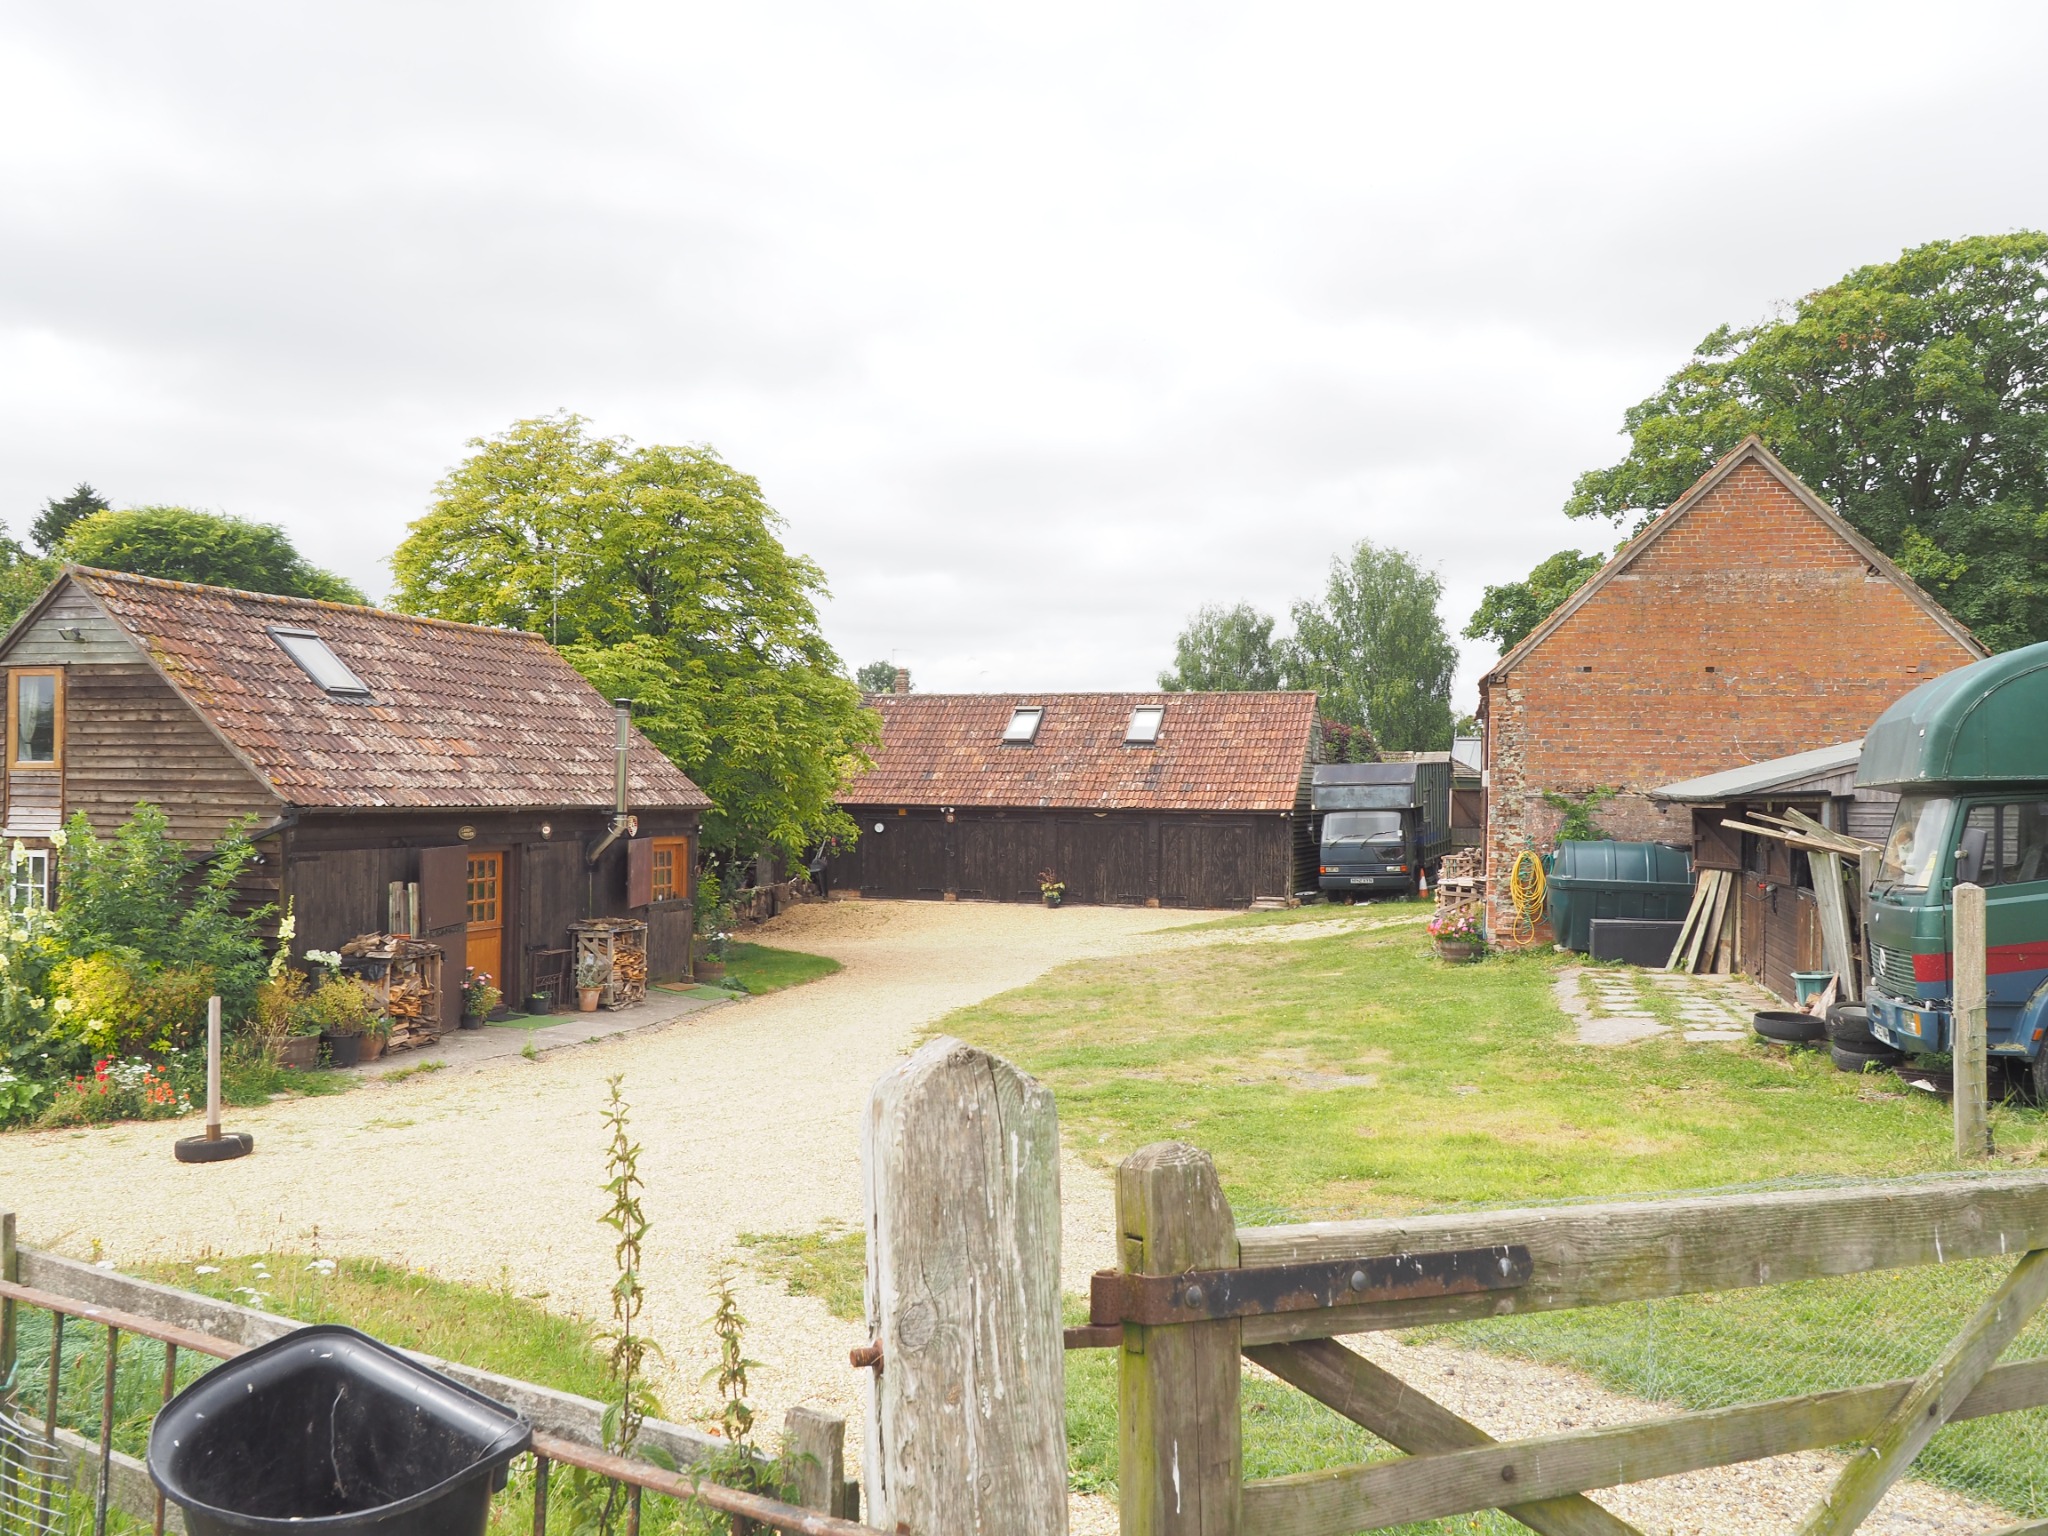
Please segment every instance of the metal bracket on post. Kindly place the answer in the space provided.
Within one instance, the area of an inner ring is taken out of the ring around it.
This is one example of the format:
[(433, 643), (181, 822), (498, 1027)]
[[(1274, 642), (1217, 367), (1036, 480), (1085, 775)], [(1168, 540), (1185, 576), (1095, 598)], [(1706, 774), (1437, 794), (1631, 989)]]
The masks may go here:
[(1517, 1244), (1437, 1253), (1392, 1255), (1373, 1259), (1309, 1262), (1265, 1267), (1191, 1271), (1173, 1276), (1101, 1270), (1091, 1276), (1091, 1333), (1127, 1323), (1158, 1326), (1520, 1288), (1529, 1282), (1534, 1266), (1528, 1247)]

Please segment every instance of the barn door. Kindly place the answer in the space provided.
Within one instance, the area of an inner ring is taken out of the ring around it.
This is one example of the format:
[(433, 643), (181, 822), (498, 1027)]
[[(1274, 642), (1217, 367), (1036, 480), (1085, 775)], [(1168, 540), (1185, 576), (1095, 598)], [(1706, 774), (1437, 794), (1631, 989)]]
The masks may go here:
[(440, 1022), (443, 1029), (453, 1028), (460, 1015), (463, 973), (467, 958), (468, 893), (467, 888), (469, 846), (461, 843), (419, 850), (420, 920), (421, 936), (441, 949), (443, 959)]

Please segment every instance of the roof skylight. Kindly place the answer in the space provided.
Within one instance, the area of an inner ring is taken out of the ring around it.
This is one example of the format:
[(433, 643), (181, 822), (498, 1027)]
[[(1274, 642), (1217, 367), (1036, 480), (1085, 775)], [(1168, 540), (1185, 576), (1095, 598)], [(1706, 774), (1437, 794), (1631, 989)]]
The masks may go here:
[(272, 626), (267, 631), (275, 642), (300, 666), (317, 685), (333, 697), (368, 698), (371, 691), (334, 653), (317, 633), (309, 629)]
[(1014, 709), (1001, 740), (1006, 744), (1033, 744), (1044, 714), (1043, 706), (1021, 706)]
[(1164, 706), (1138, 706), (1133, 709), (1127, 727), (1125, 744), (1148, 745), (1156, 744), (1163, 722)]

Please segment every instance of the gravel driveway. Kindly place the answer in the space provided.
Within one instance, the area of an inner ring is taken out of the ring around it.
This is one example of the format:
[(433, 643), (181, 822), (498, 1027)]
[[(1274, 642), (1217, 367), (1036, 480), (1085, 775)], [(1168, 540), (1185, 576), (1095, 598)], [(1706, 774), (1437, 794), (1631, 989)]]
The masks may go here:
[[(601, 1319), (613, 1273), (607, 1232), (598, 1226), (606, 1079), (624, 1072), (647, 1186), (646, 1319), (667, 1356), (662, 1387), (673, 1418), (711, 1407), (700, 1381), (714, 1358), (705, 1324), (714, 1277), (730, 1268), (748, 1319), (755, 1403), (770, 1427), (798, 1400), (847, 1415), (850, 1466), (858, 1466), (857, 1384), (845, 1354), (865, 1333), (735, 1263), (734, 1237), (743, 1232), (808, 1232), (827, 1220), (861, 1223), (858, 1128), (871, 1086), (935, 1019), (1076, 959), (1192, 943), (1287, 943), (1329, 933), (1324, 923), (1165, 938), (1150, 935), (1215, 915), (1117, 908), (843, 902), (794, 908), (761, 935), (770, 943), (834, 956), (847, 969), (820, 982), (531, 1061), (514, 1058), (232, 1114), (231, 1126), (257, 1134), (256, 1157), (206, 1168), (174, 1163), (166, 1124), (0, 1138), (0, 1205), (18, 1211), (23, 1243), (83, 1256), (97, 1243), (115, 1263), (306, 1247), (402, 1262), (450, 1279), (510, 1286), (558, 1311)], [(1374, 1337), (1355, 1342), (1502, 1438), (1639, 1418), (1661, 1411), (1568, 1373), (1441, 1347), (1412, 1348)], [(1814, 1453), (1654, 1483), (1599, 1497), (1651, 1530), (1694, 1536), (1785, 1530), (1840, 1463)], [(1112, 1263), (1113, 1196), (1104, 1173), (1069, 1156), (1063, 1171), (1065, 1288), (1085, 1295), (1089, 1272)], [(1979, 1531), (2002, 1521), (1997, 1512), (1915, 1482), (1899, 1486), (1867, 1527), (1876, 1536)], [(1102, 1499), (1073, 1500), (1075, 1536), (1115, 1531), (1114, 1510)], [(1374, 918), (1332, 916), (1345, 927), (1379, 927)]]

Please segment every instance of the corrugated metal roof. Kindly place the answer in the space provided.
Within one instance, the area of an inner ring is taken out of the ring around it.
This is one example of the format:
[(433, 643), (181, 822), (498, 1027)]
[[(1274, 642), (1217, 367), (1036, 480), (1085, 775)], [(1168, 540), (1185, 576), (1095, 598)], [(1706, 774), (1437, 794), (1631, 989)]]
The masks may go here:
[[(292, 806), (342, 808), (495, 808), (609, 806), (613, 799), (615, 724), (612, 706), (538, 635), (397, 614), (363, 607), (251, 593), (71, 566), (66, 575), (94, 597), (221, 735)], [(636, 808), (705, 808), (709, 798), (636, 730), (629, 751), (629, 793)], [(323, 689), (268, 633), (279, 626), (311, 630), (364, 683), (369, 699), (336, 696)]]
[(1842, 774), (1854, 772), (1863, 750), (1861, 738), (1725, 770), (1649, 790), (1649, 798), (1686, 803), (1711, 803), (1760, 797), (1768, 793), (1796, 790)]

